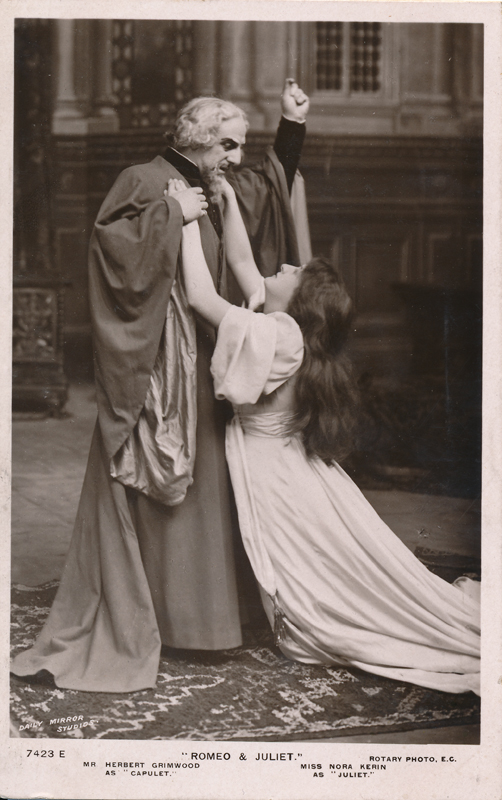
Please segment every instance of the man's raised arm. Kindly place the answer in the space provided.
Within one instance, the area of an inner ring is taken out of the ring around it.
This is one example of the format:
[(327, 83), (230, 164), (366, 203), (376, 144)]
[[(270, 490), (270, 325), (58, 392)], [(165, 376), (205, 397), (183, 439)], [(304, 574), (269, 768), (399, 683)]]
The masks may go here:
[(281, 118), (276, 135), (274, 146), (275, 152), (284, 169), (289, 192), (291, 191), (294, 178), (299, 162), (306, 130), (305, 124), (309, 108), (309, 98), (292, 78), (287, 78), (281, 97)]

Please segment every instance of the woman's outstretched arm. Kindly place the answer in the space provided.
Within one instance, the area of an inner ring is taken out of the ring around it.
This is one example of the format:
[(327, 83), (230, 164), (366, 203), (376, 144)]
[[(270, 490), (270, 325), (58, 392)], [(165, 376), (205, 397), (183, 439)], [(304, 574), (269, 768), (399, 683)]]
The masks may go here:
[(248, 236), (238, 205), (234, 188), (223, 178), (221, 183), (224, 200), (224, 238), (227, 261), (247, 302), (260, 288), (263, 280), (259, 272), (254, 259)]
[(225, 315), (231, 304), (218, 295), (208, 268), (202, 248), (199, 226), (196, 221), (183, 226), (181, 245), (183, 272), (188, 301), (191, 307), (205, 319), (217, 328)]
[[(183, 226), (181, 244), (182, 266), (185, 287), (189, 304), (201, 316), (217, 328), (230, 306), (228, 302), (218, 295), (209, 271), (202, 247), (198, 222), (194, 221)], [(186, 188), (183, 182), (177, 179), (171, 179), (168, 183), (168, 190), (164, 193), (168, 196), (174, 197)], [(202, 209), (199, 215), (207, 213)]]

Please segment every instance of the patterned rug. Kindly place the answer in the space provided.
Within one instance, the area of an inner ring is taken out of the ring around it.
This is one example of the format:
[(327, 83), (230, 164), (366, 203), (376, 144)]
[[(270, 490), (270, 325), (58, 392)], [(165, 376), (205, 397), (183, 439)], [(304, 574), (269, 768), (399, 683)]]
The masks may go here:
[[(49, 675), (30, 684), (12, 676), (11, 706), (13, 735), (37, 738), (148, 739), (282, 741), (333, 737), (337, 735), (373, 734), (442, 726), (471, 724), (479, 722), (479, 699), (471, 693), (458, 695), (429, 690), (375, 676), (353, 669), (305, 665), (289, 661), (274, 646), (270, 631), (246, 630), (244, 647), (215, 652), (163, 650), (156, 688), (126, 694), (90, 693), (56, 688)], [(32, 645), (43, 623), (56, 591), (57, 583), (52, 583), (36, 588), (14, 587), (12, 597), (12, 655)]]

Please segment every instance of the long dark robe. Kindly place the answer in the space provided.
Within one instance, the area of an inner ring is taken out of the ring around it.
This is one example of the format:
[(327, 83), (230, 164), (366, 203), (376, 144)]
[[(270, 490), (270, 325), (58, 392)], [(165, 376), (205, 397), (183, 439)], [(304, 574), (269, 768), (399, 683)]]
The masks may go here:
[[(131, 433), (142, 409), (162, 335), (168, 301), (178, 262), (183, 221), (178, 203), (162, 199), (169, 178), (182, 175), (160, 155), (149, 164), (133, 167), (121, 173), (99, 212), (90, 246), (90, 293), (95, 353), (98, 417), (70, 549), (60, 586), (47, 622), (34, 647), (16, 657), (11, 670), (21, 676), (48, 670), (59, 687), (92, 691), (129, 691), (155, 686), (161, 644), (179, 648), (222, 649), (242, 644), (233, 545), (235, 527), (224, 448), (226, 407), (215, 400), (209, 366), (215, 342), (214, 330), (202, 320), (197, 319), (197, 425), (194, 481), (181, 505), (169, 507), (125, 486), (110, 476), (110, 461)], [(290, 210), (280, 211), (288, 190), (278, 159), (272, 153), (260, 172), (242, 171), (236, 180), (240, 200), (252, 220), (262, 215), (268, 220), (262, 233), (270, 241), (259, 250), (270, 258), (295, 262), (291, 250)], [(225, 294), (225, 275), (221, 243), (208, 216), (199, 221), (204, 252), (215, 286)], [(256, 224), (251, 235), (258, 236)]]

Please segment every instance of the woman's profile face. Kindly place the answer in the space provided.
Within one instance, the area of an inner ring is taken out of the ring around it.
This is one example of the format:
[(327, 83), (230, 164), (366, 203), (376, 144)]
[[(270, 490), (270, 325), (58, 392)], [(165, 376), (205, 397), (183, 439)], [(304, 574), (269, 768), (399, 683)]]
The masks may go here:
[(300, 277), (302, 272), (302, 267), (297, 267), (287, 264), (283, 264), (280, 271), (273, 276), (266, 278), (264, 282), (265, 283), (266, 297), (264, 307), (264, 313), (270, 313), (274, 311), (286, 311), (292, 297), (298, 286)]

